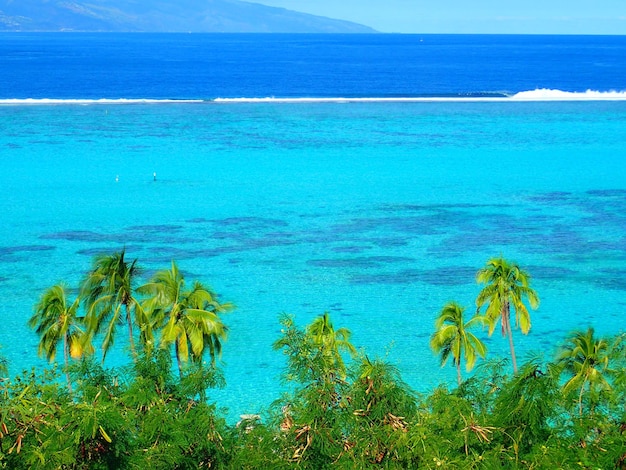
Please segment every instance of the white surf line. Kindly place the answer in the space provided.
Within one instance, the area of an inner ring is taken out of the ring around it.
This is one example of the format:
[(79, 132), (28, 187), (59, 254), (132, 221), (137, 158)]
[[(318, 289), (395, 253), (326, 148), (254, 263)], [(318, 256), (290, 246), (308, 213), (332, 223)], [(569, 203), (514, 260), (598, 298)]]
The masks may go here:
[(251, 97), (200, 99), (170, 99), (130, 98), (110, 99), (106, 98), (98, 99), (52, 99), (48, 98), (6, 99), (0, 99), (0, 105), (94, 105), (155, 104), (218, 103), (355, 103), (363, 102), (368, 103), (454, 102), (545, 102), (556, 101), (560, 102), (573, 101), (626, 101), (626, 91), (602, 91), (570, 92), (554, 89), (537, 89), (517, 93), (505, 96), (469, 96), (439, 97), (435, 96), (425, 97), (280, 97)]
[(555, 97), (523, 97), (511, 96), (509, 97), (471, 97), (466, 98), (458, 97), (437, 97), (403, 98), (295, 98), (216, 98), (211, 102), (227, 104), (246, 103), (357, 103), (361, 102), (372, 103), (415, 103), (438, 102), (520, 102), (557, 102), (580, 101), (626, 101), (626, 96), (601, 96), (595, 97), (585, 96)]
[(364, 102), (395, 102), (399, 103), (406, 102), (444, 102), (448, 101), (453, 102), (490, 101), (510, 101), (510, 97), (469, 97), (465, 98), (461, 97), (370, 97), (366, 98), (362, 97), (354, 98), (335, 97), (315, 98), (309, 98), (305, 97), (299, 98), (283, 98), (268, 97), (264, 98), (216, 98), (212, 101), (216, 103), (341, 103)]
[(522, 101), (526, 101), (530, 100), (537, 101), (604, 101), (608, 100), (613, 101), (619, 101), (626, 100), (626, 91), (605, 91), (587, 90), (584, 92), (570, 92), (557, 89), (536, 89), (532, 90), (519, 92), (511, 96), (511, 99)]
[(216, 98), (212, 102), (221, 103), (322, 103), (377, 102), (492, 102), (506, 102), (515, 101), (534, 102), (557, 101), (626, 101), (626, 92), (618, 91), (611, 91), (605, 92), (589, 90), (585, 92), (569, 92), (553, 89), (539, 89), (520, 92), (505, 96), (479, 96), (431, 97), (354, 97), (350, 98), (342, 97), (315, 97), (281, 98), (272, 97), (256, 98)]
[(202, 103), (207, 101), (198, 99), (164, 99), (53, 99), (45, 98), (41, 99), (31, 98), (25, 99), (0, 99), (0, 105), (93, 105), (98, 105), (102, 104), (111, 105), (138, 104), (153, 104), (190, 103)]

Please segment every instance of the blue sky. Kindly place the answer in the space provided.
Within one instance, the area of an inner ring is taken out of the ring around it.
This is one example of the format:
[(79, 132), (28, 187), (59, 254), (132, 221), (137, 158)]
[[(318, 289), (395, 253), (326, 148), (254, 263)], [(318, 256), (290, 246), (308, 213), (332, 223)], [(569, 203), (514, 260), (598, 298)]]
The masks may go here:
[(537, 34), (626, 34), (626, 0), (400, 0), (247, 0), (255, 2), (328, 17), (343, 19), (365, 24), (383, 32), (424, 33), (514, 33)]

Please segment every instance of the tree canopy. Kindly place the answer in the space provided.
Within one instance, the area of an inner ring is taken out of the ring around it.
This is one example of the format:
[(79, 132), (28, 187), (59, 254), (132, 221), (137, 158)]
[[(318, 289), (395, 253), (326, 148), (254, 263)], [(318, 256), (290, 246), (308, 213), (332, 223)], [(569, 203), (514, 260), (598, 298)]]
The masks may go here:
[[(84, 322), (80, 307), (94, 304), (70, 298), (71, 289), (58, 284), (42, 293), (29, 322), (40, 337), (39, 353), (54, 361), (58, 347), (64, 350), (63, 368), (70, 391), (60, 382), (57, 368), (28, 371), (0, 381), (0, 467), (15, 469), (124, 469), (133, 468), (182, 469), (212, 468), (235, 469), (280, 468), (318, 469), (331, 468), (460, 468), (477, 469), (626, 468), (626, 341), (623, 336), (598, 336), (593, 328), (573, 332), (559, 345), (555, 344), (553, 359), (530, 357), (513, 375), (507, 372), (506, 359), (486, 357), (486, 347), (472, 329), (485, 321), (479, 314), (466, 321), (461, 304), (447, 302), (436, 318), (431, 344), (443, 361), (451, 357), (458, 371), (462, 362), (475, 372), (453, 388), (446, 384), (419, 394), (406, 384), (396, 366), (355, 346), (349, 329), (334, 324), (328, 312), (315, 317), (308, 325), (299, 326), (294, 315), (282, 315), (274, 349), (283, 353), (285, 391), (270, 405), (231, 424), (218, 404), (211, 401), (211, 390), (225, 383), (218, 356), (226, 326), (219, 315), (232, 307), (198, 280), (187, 287), (175, 262), (169, 269), (157, 272), (141, 287), (132, 290), (145, 316), (134, 331), (137, 347), (128, 365), (111, 369), (94, 358), (90, 341), (101, 339), (90, 322)], [(205, 352), (212, 358), (208, 366), (201, 360)], [(483, 301), (500, 301), (494, 296), (482, 296)], [(183, 362), (182, 351), (192, 360)]]

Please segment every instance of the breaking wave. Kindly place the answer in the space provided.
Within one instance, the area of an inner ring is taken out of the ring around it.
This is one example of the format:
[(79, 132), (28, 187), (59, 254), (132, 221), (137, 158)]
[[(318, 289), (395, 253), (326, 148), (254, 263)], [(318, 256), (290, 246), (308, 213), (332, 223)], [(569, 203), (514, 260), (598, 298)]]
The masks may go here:
[(0, 99), (0, 105), (95, 105), (102, 104), (113, 105), (136, 104), (185, 103), (318, 103), (387, 102), (394, 103), (409, 102), (512, 102), (577, 101), (626, 101), (626, 91), (601, 91), (589, 90), (582, 92), (572, 92), (555, 89), (544, 88), (514, 93), (495, 92), (491, 93), (474, 93), (440, 96), (386, 97), (253, 97), (198, 99), (152, 99), (148, 98), (138, 99), (39, 99), (32, 98), (24, 99)]
[(584, 92), (571, 92), (555, 89), (537, 89), (515, 93), (476, 93), (454, 96), (430, 96), (408, 97), (325, 97), (284, 98), (271, 97), (259, 98), (215, 98), (213, 102), (228, 103), (288, 103), (341, 102), (474, 102), (479, 101), (484, 102), (531, 101), (617, 101), (626, 100), (626, 91), (598, 91), (588, 90)]
[(571, 92), (554, 89), (535, 89), (535, 90), (519, 92), (511, 96), (511, 99), (517, 100), (534, 101), (579, 101), (620, 100), (626, 100), (626, 91), (602, 91), (588, 90), (584, 92)]
[(26, 105), (30, 104), (35, 105), (46, 105), (71, 104), (79, 105), (102, 104), (146, 104), (169, 103), (196, 103), (203, 102), (203, 100), (191, 99), (106, 99), (54, 99), (44, 98), (42, 99), (29, 98), (25, 99), (0, 99), (0, 105)]

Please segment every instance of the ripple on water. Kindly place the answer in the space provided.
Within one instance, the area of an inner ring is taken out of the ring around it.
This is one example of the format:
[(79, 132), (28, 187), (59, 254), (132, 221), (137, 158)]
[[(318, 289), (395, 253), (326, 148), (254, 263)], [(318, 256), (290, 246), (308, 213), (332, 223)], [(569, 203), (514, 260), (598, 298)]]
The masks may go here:
[(380, 238), (364, 238), (363, 241), (368, 242), (378, 247), (383, 248), (389, 248), (406, 246), (410, 243), (410, 238), (406, 237), (382, 237)]
[(401, 203), (399, 204), (383, 204), (379, 206), (379, 210), (386, 212), (423, 212), (444, 211), (462, 209), (483, 209), (491, 207), (509, 207), (508, 205), (498, 204), (488, 204), (466, 203), (454, 203), (432, 204), (426, 204), (422, 205), (418, 204), (407, 204)]
[(581, 219), (577, 225), (583, 228), (587, 228), (590, 226), (598, 227), (602, 226), (607, 227), (614, 227), (618, 230), (623, 231), (626, 229), (626, 217), (621, 212), (622, 209), (626, 209), (626, 205), (624, 208), (620, 208), (620, 213), (601, 211), (594, 211), (593, 215)]
[(450, 224), (449, 219), (450, 215), (442, 212), (435, 215), (397, 217), (379, 217), (354, 219), (349, 222), (333, 225), (330, 230), (333, 236), (342, 236), (384, 231), (409, 234), (413, 236), (418, 235), (435, 235), (444, 233)]
[(19, 256), (20, 254), (27, 253), (37, 252), (48, 251), (54, 250), (56, 247), (48, 245), (21, 245), (19, 246), (14, 246), (0, 247), (0, 262), (13, 262), (20, 261), (23, 257)]
[(209, 235), (209, 238), (217, 240), (243, 240), (247, 237), (243, 232), (216, 231)]
[(76, 230), (71, 230), (67, 231), (63, 231), (46, 234), (41, 235), (39, 238), (43, 239), (62, 240), (76, 242), (100, 242), (113, 241), (111, 235), (98, 233), (92, 231)]
[(484, 228), (485, 229), (477, 229), (471, 232), (461, 233), (445, 239), (437, 246), (432, 249), (437, 252), (448, 252), (450, 253), (468, 251), (483, 251), (493, 249), (493, 247), (512, 246), (517, 246), (522, 245), (528, 240), (527, 235), (509, 230), (496, 230)]
[(228, 218), (220, 219), (210, 221), (219, 226), (236, 226), (263, 227), (284, 227), (289, 225), (286, 221), (279, 219), (256, 217), (232, 217)]
[(17, 245), (19, 246), (14, 246), (0, 247), (0, 256), (7, 254), (12, 254), (20, 252), (34, 252), (54, 250), (56, 247), (49, 245)]
[(532, 241), (532, 245), (539, 249), (545, 254), (578, 253), (584, 252), (588, 247), (588, 241), (583, 235), (567, 226), (561, 224), (557, 224), (551, 228), (550, 232), (546, 234), (538, 234), (533, 237)]
[(379, 273), (371, 274), (360, 274), (351, 277), (351, 282), (355, 284), (404, 284), (423, 283), (435, 286), (457, 286), (470, 284), (474, 284), (476, 272), (476, 268), (467, 266), (449, 266), (438, 269), (428, 270), (407, 269), (396, 272)]
[(124, 245), (120, 246), (116, 246), (98, 247), (82, 249), (75, 252), (80, 255), (91, 256), (107, 255), (110, 254), (120, 252), (124, 249), (127, 254), (136, 252), (141, 251), (142, 247), (140, 246), (133, 246)]
[(172, 233), (180, 231), (184, 227), (180, 225), (160, 224), (157, 225), (143, 225), (131, 226), (126, 228), (127, 231), (137, 231), (147, 233)]
[(282, 247), (296, 244), (296, 241), (290, 239), (280, 238), (266, 237), (264, 238), (247, 238), (242, 240), (239, 244), (207, 250), (202, 250), (205, 252), (217, 254), (232, 253), (247, 251), (252, 251), (267, 248)]
[[(148, 229), (137, 226), (127, 230), (122, 233), (100, 233), (92, 231), (78, 230), (72, 230), (56, 232), (41, 235), (39, 239), (60, 240), (82, 243), (113, 243), (124, 245), (131, 243), (157, 243), (177, 245), (183, 244), (198, 243), (203, 239), (171, 235), (179, 231), (172, 226), (146, 226)], [(160, 231), (157, 227), (170, 227), (166, 230)]]
[(626, 189), (602, 189), (600, 190), (589, 190), (585, 193), (593, 196), (606, 197), (626, 197)]
[(371, 247), (367, 246), (356, 246), (352, 245), (354, 246), (347, 246), (331, 247), (331, 251), (338, 253), (350, 253), (354, 254), (363, 252), (371, 249)]
[(556, 204), (561, 205), (572, 200), (573, 196), (571, 192), (566, 192), (554, 191), (556, 192), (551, 192), (536, 194), (528, 197), (529, 201), (545, 204), (551, 205)]
[(592, 283), (598, 287), (611, 290), (615, 290), (626, 291), (626, 269), (613, 268), (599, 269), (598, 274), (592, 278)]
[(551, 280), (563, 280), (572, 279), (579, 275), (579, 272), (568, 268), (557, 266), (534, 265), (524, 266), (525, 270), (530, 273), (533, 278)]
[(372, 256), (370, 257), (342, 258), (336, 259), (324, 259), (308, 260), (306, 264), (313, 266), (327, 268), (354, 268), (359, 269), (376, 268), (390, 264), (400, 263), (415, 262), (415, 258), (406, 257), (384, 256)]

